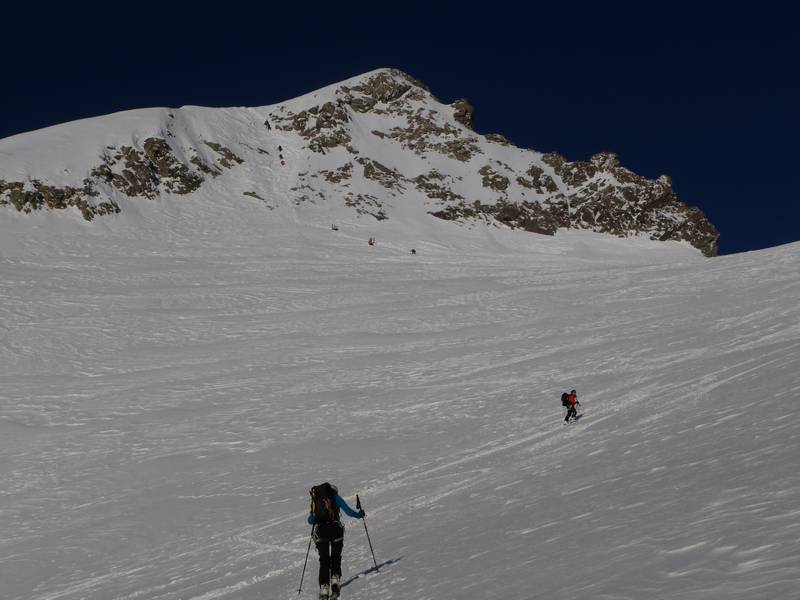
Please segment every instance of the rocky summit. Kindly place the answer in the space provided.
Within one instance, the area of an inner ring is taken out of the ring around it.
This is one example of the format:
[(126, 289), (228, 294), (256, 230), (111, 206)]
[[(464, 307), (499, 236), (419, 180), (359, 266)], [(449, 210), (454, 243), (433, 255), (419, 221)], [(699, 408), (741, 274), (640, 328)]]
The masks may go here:
[(267, 216), (304, 207), (321, 219), (443, 219), (467, 226), (476, 222), (552, 235), (560, 228), (583, 229), (619, 236), (645, 236), (655, 240), (686, 241), (709, 257), (717, 254), (719, 233), (699, 209), (680, 202), (667, 175), (651, 181), (624, 168), (614, 153), (598, 153), (586, 161), (570, 161), (561, 155), (517, 147), (502, 135), (476, 133), (473, 123), (474, 107), (465, 99), (443, 105), (423, 83), (396, 69), (379, 69), (283, 103), (255, 108), (160, 108), (136, 110), (69, 123), (0, 140), (0, 212), (14, 209), (27, 213), (58, 209), (77, 210), (87, 222), (136, 209), (137, 203), (157, 201), (263, 202)]

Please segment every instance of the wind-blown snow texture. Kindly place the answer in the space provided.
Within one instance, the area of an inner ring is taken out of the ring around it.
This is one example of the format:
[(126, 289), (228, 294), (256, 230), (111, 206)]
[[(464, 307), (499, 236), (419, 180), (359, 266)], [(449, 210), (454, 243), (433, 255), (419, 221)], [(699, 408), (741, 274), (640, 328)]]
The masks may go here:
[[(76, 215), (6, 213), (0, 223), (0, 597), (10, 600), (140, 600), (287, 599), (295, 596), (309, 533), (305, 520), (310, 485), (330, 478), (349, 501), (361, 494), (381, 571), (350, 580), (343, 595), (354, 600), (438, 600), (470, 598), (567, 599), (770, 599), (795, 597), (800, 576), (800, 423), (796, 401), (800, 388), (800, 244), (709, 260), (687, 245), (562, 231), (553, 238), (493, 227), (462, 228), (434, 218), (417, 222), (340, 220), (338, 231), (302, 206), (284, 211), (226, 200), (161, 200), (89, 225)], [(372, 565), (362, 524), (347, 520), (345, 581)], [(577, 424), (562, 427), (559, 394), (575, 386), (586, 414)], [(317, 593), (313, 549), (303, 597)]]

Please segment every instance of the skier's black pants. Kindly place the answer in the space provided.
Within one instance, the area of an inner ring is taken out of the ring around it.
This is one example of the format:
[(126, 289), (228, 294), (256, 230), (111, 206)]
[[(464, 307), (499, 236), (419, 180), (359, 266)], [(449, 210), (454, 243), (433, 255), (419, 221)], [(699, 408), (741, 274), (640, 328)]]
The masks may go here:
[(564, 420), (568, 422), (571, 417), (574, 417), (573, 418), (577, 416), (577, 410), (576, 406), (572, 405), (573, 406), (568, 407), (568, 410), (566, 416)]
[(341, 560), (342, 556), (344, 528), (340, 524), (334, 523), (334, 524), (319, 526), (315, 535), (315, 542), (319, 557), (320, 567), (318, 580), (320, 585), (325, 585), (330, 583), (330, 575), (336, 575), (341, 577)]

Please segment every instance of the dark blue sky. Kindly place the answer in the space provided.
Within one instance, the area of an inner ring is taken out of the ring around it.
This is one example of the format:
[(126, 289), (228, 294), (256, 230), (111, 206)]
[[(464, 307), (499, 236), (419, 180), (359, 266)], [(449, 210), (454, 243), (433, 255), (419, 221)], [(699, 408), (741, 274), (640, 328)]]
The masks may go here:
[(701, 207), (721, 232), (720, 253), (740, 252), (800, 240), (800, 200), (796, 186), (800, 133), (800, 40), (797, 15), (789, 12), (790, 3), (752, 2), (605, 2), (469, 3), (465, 2), (281, 3), (63, 3), (57, 8), (4, 5), (0, 57), (0, 138), (57, 123), (137, 107), (185, 105), (252, 106), (278, 102), (374, 68), (396, 66), (425, 82), (446, 103), (465, 96), (476, 106), (476, 126), (481, 133), (500, 132), (520, 145), (543, 151), (557, 150), (571, 159), (584, 159), (601, 150), (617, 151), (624, 165), (647, 177), (669, 174), (682, 201)]

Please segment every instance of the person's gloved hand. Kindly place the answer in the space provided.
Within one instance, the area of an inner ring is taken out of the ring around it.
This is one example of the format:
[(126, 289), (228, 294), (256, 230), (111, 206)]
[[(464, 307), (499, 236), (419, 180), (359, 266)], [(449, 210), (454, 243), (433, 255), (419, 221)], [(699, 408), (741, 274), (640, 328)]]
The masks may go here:
[(361, 510), (360, 511), (358, 517), (359, 518), (363, 519), (366, 515), (365, 511), (363, 509)]

